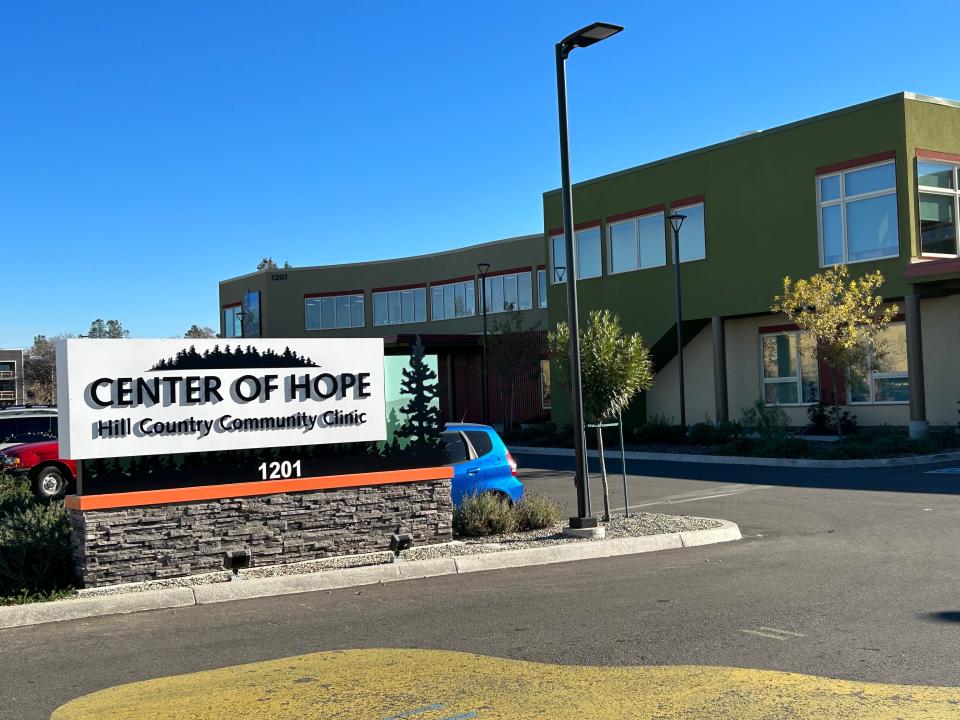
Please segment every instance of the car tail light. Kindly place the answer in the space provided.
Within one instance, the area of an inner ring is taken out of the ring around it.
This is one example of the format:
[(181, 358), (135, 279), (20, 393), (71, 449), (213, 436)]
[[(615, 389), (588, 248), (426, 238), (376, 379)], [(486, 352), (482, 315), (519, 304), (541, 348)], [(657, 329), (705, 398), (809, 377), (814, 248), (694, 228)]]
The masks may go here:
[(506, 453), (506, 459), (511, 469), (511, 474), (515, 476), (517, 475), (517, 470), (518, 466), (517, 463), (512, 456), (508, 450)]

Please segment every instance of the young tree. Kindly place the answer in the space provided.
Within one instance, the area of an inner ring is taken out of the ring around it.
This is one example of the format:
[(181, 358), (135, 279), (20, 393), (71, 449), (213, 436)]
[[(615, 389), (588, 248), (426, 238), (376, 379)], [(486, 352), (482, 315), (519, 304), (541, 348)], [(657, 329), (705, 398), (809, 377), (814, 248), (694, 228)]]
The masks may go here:
[(404, 423), (395, 433), (396, 438), (410, 440), (406, 447), (413, 452), (440, 448), (442, 427), (438, 398), (439, 394), (438, 375), (424, 362), (424, 349), (419, 334), (411, 346), (410, 359), (410, 367), (402, 371), (401, 393), (409, 397), (409, 401), (400, 409), (404, 416)]
[(22, 379), (24, 394), (27, 400), (32, 403), (45, 404), (56, 404), (56, 353), (55, 348), (57, 340), (68, 336), (62, 335), (49, 338), (43, 334), (34, 337), (33, 345), (25, 351)]
[(842, 436), (837, 377), (859, 367), (864, 367), (869, 353), (875, 357), (884, 353), (878, 337), (900, 310), (897, 305), (884, 306), (884, 298), (876, 292), (883, 284), (884, 278), (880, 270), (851, 280), (846, 265), (840, 265), (795, 282), (789, 276), (783, 279), (783, 293), (774, 297), (772, 311), (784, 314), (792, 320), (803, 333), (807, 333), (818, 359), (830, 368), (832, 377), (833, 407), (838, 436)]
[(216, 331), (206, 326), (203, 327), (193, 324), (186, 332), (183, 337), (191, 339), (200, 339), (213, 338), (217, 337)]
[[(649, 350), (639, 334), (624, 335), (618, 316), (606, 310), (590, 311), (588, 324), (580, 329), (581, 373), (583, 391), (584, 413), (587, 420), (597, 424), (616, 418), (640, 391), (649, 390), (653, 383), (653, 370)], [(552, 361), (557, 381), (563, 385), (570, 386), (569, 328), (564, 321), (548, 334)], [(603, 450), (602, 428), (597, 427), (597, 435), (604, 500), (604, 516), (606, 521), (610, 521), (609, 492)]]
[(523, 317), (521, 311), (511, 310), (495, 321), (488, 336), (488, 356), (492, 359), (499, 380), (501, 411), (505, 432), (512, 428), (514, 417), (514, 402), (517, 385), (524, 379), (537, 379), (539, 371), (539, 358), (531, 343), (529, 334), (522, 329)]
[(92, 322), (86, 337), (93, 338), (124, 339), (129, 337), (129, 331), (123, 328), (121, 323), (116, 320), (109, 320), (105, 321), (99, 318)]
[[(264, 257), (257, 265), (257, 271), (275, 271), (281, 269), (273, 259), (269, 257)], [(282, 269), (289, 269), (292, 267), (289, 262), (285, 261)]]

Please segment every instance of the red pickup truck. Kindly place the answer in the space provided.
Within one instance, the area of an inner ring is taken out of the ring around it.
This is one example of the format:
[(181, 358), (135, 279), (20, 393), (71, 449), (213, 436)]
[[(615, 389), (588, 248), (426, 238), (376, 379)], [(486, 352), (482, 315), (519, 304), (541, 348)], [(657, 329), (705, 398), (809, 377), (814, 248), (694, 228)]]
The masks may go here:
[(5, 448), (0, 454), (0, 470), (16, 475), (26, 475), (30, 480), (37, 495), (46, 498), (57, 498), (63, 496), (76, 477), (76, 461), (60, 458), (58, 444), (56, 440), (15, 445)]

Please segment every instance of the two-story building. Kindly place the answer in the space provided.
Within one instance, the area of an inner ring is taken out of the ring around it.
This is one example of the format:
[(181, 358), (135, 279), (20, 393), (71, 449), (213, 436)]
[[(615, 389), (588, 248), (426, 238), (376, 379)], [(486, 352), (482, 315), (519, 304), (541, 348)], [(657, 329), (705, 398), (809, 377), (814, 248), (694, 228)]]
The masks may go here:
[[(677, 420), (679, 408), (673, 262), (680, 261), (682, 294), (687, 421), (734, 419), (758, 398), (785, 408), (795, 425), (806, 424), (806, 407), (820, 397), (830, 402), (836, 379), (840, 401), (857, 415), (861, 425), (892, 424), (922, 431), (926, 424), (956, 423), (960, 386), (960, 258), (958, 254), (960, 103), (905, 92), (576, 184), (573, 191), (580, 309), (608, 308), (620, 315), (627, 330), (641, 333), (653, 350), (657, 372), (655, 385), (634, 407), (633, 421), (656, 414)], [(878, 269), (884, 274), (883, 297), (899, 306), (899, 316), (883, 337), (886, 352), (853, 377), (831, 378), (785, 317), (770, 314), (773, 297), (782, 291), (784, 276), (805, 277), (837, 264), (846, 264), (853, 276)], [(561, 196), (557, 190), (544, 194), (544, 223), (550, 275), (548, 320), (551, 325), (566, 317)], [(673, 258), (670, 213), (687, 216), (680, 230), (679, 258)], [(554, 389), (554, 419), (569, 418), (568, 394)]]
[(23, 351), (19, 349), (13, 350), (0, 349), (0, 407), (23, 403), (23, 385), (22, 381), (23, 365)]

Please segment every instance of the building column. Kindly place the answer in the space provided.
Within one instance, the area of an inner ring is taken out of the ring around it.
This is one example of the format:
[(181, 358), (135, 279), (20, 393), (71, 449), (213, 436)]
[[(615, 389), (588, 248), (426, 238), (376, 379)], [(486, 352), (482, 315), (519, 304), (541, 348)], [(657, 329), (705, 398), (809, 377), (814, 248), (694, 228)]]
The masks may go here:
[(728, 406), (726, 361), (725, 340), (725, 327), (724, 318), (719, 316), (713, 316), (712, 322), (713, 356), (715, 396), (715, 417), (717, 423), (729, 421)]
[(905, 296), (905, 312), (908, 370), (910, 401), (910, 411), (909, 434), (911, 438), (923, 437), (928, 432), (928, 424), (926, 416), (925, 401), (924, 372), (922, 346), (920, 299), (918, 295), (914, 294)]

